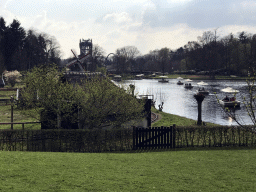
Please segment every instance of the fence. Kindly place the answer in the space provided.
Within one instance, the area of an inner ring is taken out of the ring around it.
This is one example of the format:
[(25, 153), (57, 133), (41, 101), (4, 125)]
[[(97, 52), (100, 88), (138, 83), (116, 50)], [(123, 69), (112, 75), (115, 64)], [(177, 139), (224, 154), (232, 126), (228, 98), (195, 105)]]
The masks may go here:
[(170, 126), (172, 127), (165, 127), (145, 128), (138, 128), (134, 127), (133, 130), (133, 148), (134, 150), (139, 149), (158, 149), (175, 148), (175, 126)]
[(206, 127), (198, 128), (177, 128), (175, 131), (176, 139), (175, 137), (176, 148), (195, 147), (212, 147), (235, 146), (256, 146), (256, 131), (254, 127), (249, 127), (245, 128), (237, 127), (219, 126), (221, 127), (204, 128)]
[(27, 124), (41, 124), (41, 122), (11, 122), (9, 123), (0, 123), (0, 125), (10, 125), (10, 129), (13, 129), (13, 125), (21, 125), (21, 127), (24, 131), (25, 127), (24, 125)]
[(135, 128), (112, 130), (65, 130), (61, 129), (57, 130), (0, 130), (0, 150), (19, 151), (43, 151), (66, 152), (94, 152), (115, 151), (119, 151), (143, 149), (161, 149), (176, 148), (199, 147), (213, 147), (236, 146), (256, 146), (256, 133), (253, 127), (244, 128), (244, 129), (236, 127), (192, 128), (177, 127), (174, 126), (170, 127), (153, 128), (143, 129)]
[(0, 150), (19, 151), (41, 151), (64, 152), (94, 152), (113, 151), (117, 151), (132, 150), (132, 129), (112, 130), (63, 130), (58, 130), (0, 130)]

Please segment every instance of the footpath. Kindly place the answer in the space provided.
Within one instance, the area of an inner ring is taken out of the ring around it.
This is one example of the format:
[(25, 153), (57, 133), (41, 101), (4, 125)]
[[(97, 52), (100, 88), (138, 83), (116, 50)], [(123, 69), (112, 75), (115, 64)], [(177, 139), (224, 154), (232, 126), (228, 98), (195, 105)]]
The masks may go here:
[(153, 112), (151, 112), (151, 123), (153, 123), (161, 119), (161, 115), (159, 114), (157, 114)]

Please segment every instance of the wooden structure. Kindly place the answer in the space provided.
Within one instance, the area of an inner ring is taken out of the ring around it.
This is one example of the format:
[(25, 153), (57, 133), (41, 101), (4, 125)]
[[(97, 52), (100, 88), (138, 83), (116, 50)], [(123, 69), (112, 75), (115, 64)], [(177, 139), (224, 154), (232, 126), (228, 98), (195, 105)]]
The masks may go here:
[(160, 149), (175, 148), (175, 125), (174, 125), (170, 127), (165, 127), (145, 128), (140, 128), (134, 127), (133, 130), (133, 148), (134, 150), (141, 149)]

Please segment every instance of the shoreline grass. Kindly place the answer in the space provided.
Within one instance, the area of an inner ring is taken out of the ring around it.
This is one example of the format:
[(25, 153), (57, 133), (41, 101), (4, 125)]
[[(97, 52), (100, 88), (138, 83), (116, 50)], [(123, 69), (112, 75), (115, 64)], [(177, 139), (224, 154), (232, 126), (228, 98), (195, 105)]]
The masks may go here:
[[(168, 127), (173, 125), (174, 123), (177, 126), (187, 126), (185, 127), (192, 126), (198, 126), (196, 120), (194, 120), (184, 117), (163, 112), (162, 112), (158, 110), (153, 107), (151, 109), (152, 113), (153, 112), (160, 116), (160, 119), (155, 122), (152, 123), (152, 127), (157, 127), (164, 126)], [(207, 122), (205, 122), (206, 126), (218, 126), (218, 124), (211, 123)]]

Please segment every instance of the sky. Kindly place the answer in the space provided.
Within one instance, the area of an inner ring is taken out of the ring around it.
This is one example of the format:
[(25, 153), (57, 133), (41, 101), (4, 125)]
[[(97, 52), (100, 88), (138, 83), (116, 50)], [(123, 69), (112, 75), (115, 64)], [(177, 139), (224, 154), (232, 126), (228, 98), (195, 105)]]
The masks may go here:
[(102, 47), (106, 55), (114, 52), (119, 48), (126, 46), (136, 46), (142, 55), (149, 53), (149, 51), (166, 47), (174, 50), (182, 47), (190, 41), (197, 41), (198, 36), (202, 36), (203, 32), (217, 30), (217, 36), (224, 37), (231, 33), (236, 34), (243, 31), (254, 34), (256, 33), (256, 0), (39, 0), (0, 0), (0, 17), (3, 17), (8, 25), (16, 18), (26, 30), (33, 29), (40, 33), (46, 33), (56, 38), (60, 45), (63, 59), (72, 56), (71, 49), (79, 53), (79, 39), (92, 39), (93, 44)]

